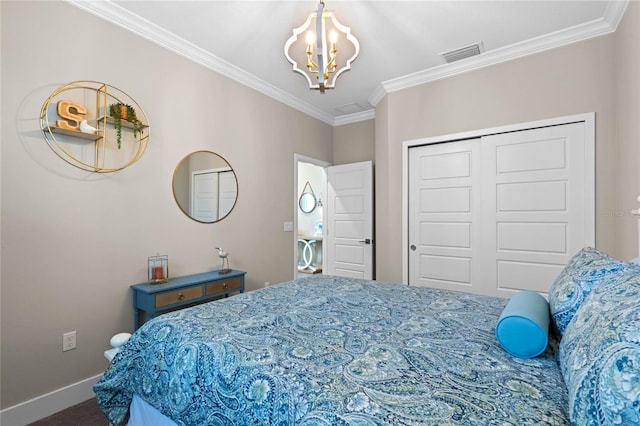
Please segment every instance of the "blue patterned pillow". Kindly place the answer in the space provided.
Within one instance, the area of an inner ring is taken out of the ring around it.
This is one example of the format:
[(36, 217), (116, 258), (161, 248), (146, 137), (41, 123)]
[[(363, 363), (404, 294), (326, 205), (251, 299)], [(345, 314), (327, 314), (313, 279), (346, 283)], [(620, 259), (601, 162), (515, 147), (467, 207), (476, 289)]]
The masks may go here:
[(552, 285), (549, 292), (549, 301), (551, 314), (558, 331), (563, 334), (567, 326), (586, 297), (596, 286), (603, 279), (607, 276), (621, 271), (631, 264), (611, 258), (606, 254), (587, 246), (573, 256)]
[(559, 351), (560, 366), (568, 389), (569, 405), (569, 413), (572, 424), (588, 426), (593, 425), (625, 425), (640, 424), (640, 268), (631, 268), (624, 272), (610, 276), (601, 282), (585, 300), (566, 329), (561, 341)]

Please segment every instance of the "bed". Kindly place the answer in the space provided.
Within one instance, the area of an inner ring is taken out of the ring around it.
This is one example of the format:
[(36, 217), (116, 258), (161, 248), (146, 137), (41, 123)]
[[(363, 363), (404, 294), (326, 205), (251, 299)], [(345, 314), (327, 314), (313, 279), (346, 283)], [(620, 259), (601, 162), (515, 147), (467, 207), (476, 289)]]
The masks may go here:
[[(640, 394), (640, 307), (640, 296), (640, 267), (613, 258), (588, 247), (576, 254), (551, 286), (546, 311), (550, 320), (542, 350), (534, 356), (514, 356), (495, 325), (505, 318), (512, 318), (520, 342), (529, 340), (524, 322), (532, 323), (526, 313), (505, 315), (514, 300), (457, 292), (330, 276), (311, 276), (159, 316), (143, 325), (116, 354), (111, 365), (94, 388), (99, 404), (112, 424), (245, 425), (503, 425), (636, 424)], [(624, 342), (617, 352), (610, 346)]]

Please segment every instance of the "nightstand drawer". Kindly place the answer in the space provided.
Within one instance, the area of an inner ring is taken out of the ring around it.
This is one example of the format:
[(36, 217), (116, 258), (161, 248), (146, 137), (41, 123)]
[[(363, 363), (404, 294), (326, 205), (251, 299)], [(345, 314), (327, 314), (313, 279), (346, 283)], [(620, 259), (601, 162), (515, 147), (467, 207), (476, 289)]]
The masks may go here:
[(222, 280), (206, 284), (206, 295), (218, 293), (225, 291), (237, 289), (238, 291), (242, 285), (242, 277), (235, 277), (227, 280)]
[(155, 306), (160, 307), (170, 305), (195, 299), (202, 297), (202, 285), (197, 285), (199, 286), (190, 287), (174, 291), (158, 294), (155, 297)]
[(153, 284), (146, 282), (132, 285), (134, 312), (134, 328), (138, 329), (144, 322), (160, 314), (215, 300), (232, 294), (244, 292), (245, 275), (244, 271), (233, 270), (223, 274), (218, 271), (214, 271), (178, 277), (170, 278), (167, 283)]

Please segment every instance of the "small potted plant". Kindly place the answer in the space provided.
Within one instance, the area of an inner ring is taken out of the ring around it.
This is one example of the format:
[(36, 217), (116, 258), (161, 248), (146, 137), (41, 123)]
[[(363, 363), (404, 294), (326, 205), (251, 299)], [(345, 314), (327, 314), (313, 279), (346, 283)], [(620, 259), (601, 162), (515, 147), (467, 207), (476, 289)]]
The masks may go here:
[(122, 126), (122, 120), (132, 123), (133, 127), (133, 134), (135, 138), (138, 132), (143, 133), (143, 123), (137, 118), (135, 109), (130, 105), (118, 102), (110, 105), (109, 108), (109, 115), (114, 121), (114, 126), (116, 130), (117, 146), (119, 150), (121, 148)]

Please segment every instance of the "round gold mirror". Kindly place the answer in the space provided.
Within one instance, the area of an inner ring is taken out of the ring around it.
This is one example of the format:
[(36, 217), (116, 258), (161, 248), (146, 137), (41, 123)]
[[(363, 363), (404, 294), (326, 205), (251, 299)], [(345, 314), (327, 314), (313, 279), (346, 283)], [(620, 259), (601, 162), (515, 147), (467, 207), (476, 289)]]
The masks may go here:
[(238, 190), (236, 175), (229, 163), (221, 156), (213, 152), (203, 150), (191, 153), (183, 158), (176, 167), (173, 177), (173, 192), (176, 202), (181, 210), (190, 218), (201, 223), (213, 223), (224, 219), (232, 210), (236, 203)]

